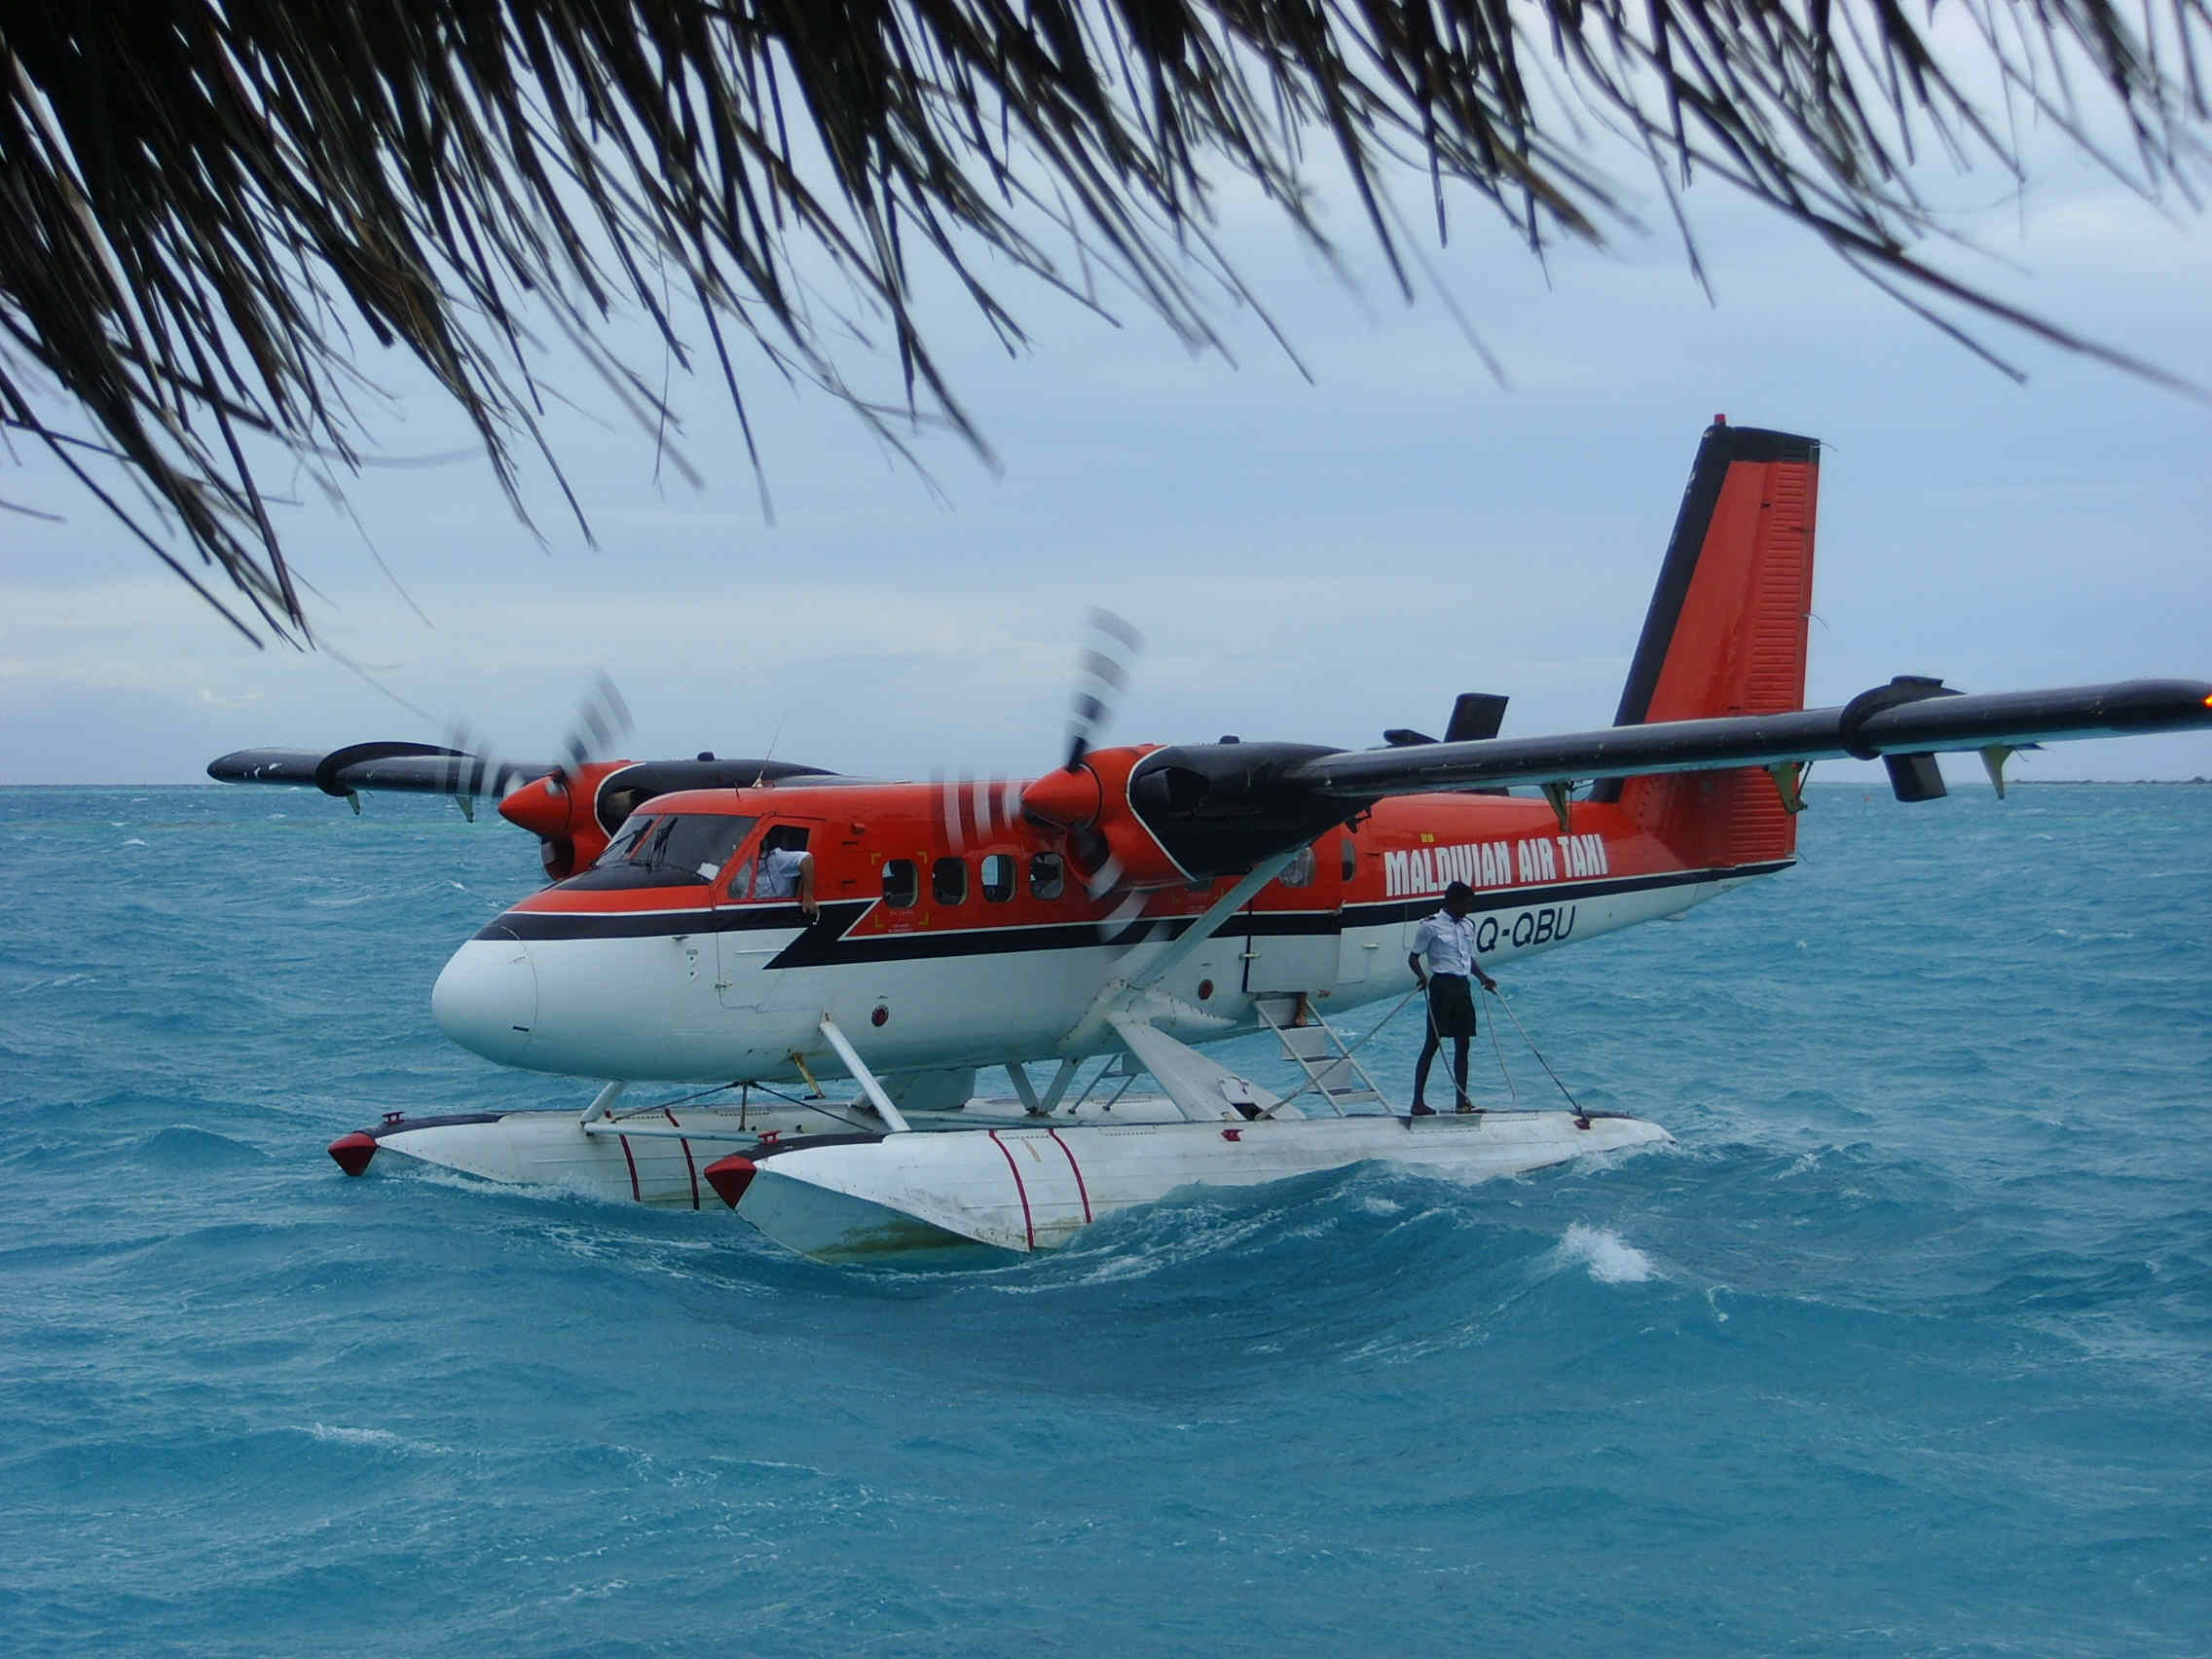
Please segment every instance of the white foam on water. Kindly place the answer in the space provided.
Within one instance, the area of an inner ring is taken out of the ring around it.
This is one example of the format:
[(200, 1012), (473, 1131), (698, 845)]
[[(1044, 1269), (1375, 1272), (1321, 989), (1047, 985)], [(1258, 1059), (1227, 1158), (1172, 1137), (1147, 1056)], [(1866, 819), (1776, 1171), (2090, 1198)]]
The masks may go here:
[(1595, 1280), (1604, 1283), (1639, 1283), (1659, 1275), (1649, 1257), (1609, 1230), (1570, 1223), (1557, 1250), (1558, 1258), (1564, 1263), (1582, 1263)]
[(342, 1444), (372, 1447), (382, 1450), (438, 1456), (453, 1456), (451, 1448), (428, 1442), (411, 1440), (384, 1429), (328, 1424), (318, 1421), (310, 1424), (306, 1431), (315, 1440)]

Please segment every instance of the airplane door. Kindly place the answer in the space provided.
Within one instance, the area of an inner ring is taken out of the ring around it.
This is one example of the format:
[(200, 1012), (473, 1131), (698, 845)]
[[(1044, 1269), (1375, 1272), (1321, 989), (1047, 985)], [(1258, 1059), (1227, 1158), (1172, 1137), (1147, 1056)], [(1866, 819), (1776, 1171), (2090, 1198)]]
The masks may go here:
[(1337, 834), (1331, 833), (1314, 846), (1304, 850), (1243, 913), (1246, 935), (1244, 989), (1250, 994), (1323, 993), (1333, 988), (1339, 979), (1342, 875)]
[(1359, 927), (1345, 925), (1344, 910), (1357, 874), (1357, 841), (1346, 830), (1321, 842), (1318, 855), (1325, 860), (1336, 857), (1342, 884), (1339, 897), (1340, 938), (1337, 976), (1339, 985), (1357, 985), (1378, 977), (1386, 970), (1387, 952), (1401, 950), (1399, 924)]
[(770, 888), (765, 856), (776, 847), (803, 845), (811, 852), (823, 838), (823, 827), (818, 821), (780, 817), (767, 818), (731, 858), (716, 887), (715, 905), (719, 962), (718, 994), (723, 1008), (756, 1011), (784, 1007), (789, 999), (791, 971), (768, 969), (807, 925), (794, 894)]

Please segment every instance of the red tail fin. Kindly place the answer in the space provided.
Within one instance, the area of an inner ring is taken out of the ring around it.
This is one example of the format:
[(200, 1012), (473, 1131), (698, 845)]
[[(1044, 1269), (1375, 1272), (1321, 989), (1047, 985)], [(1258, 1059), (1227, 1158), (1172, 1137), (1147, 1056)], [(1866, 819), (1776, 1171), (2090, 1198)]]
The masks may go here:
[[(1817, 440), (1774, 431), (1716, 424), (1705, 431), (1616, 717), (1615, 724), (1785, 712), (1802, 708), (1819, 474)], [(1772, 780), (1756, 769), (1640, 778), (1598, 788), (1595, 798), (1613, 799), (1693, 866), (1731, 866), (1788, 858), (1794, 850), (1795, 827)]]

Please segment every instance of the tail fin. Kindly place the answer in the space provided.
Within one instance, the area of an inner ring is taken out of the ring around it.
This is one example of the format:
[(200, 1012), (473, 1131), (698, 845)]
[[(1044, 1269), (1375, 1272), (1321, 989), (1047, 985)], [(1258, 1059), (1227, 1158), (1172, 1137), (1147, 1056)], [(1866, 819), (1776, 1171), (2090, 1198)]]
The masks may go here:
[[(1732, 427), (1717, 420), (1704, 434), (1616, 715), (1615, 724), (1788, 712), (1803, 706), (1819, 469), (1818, 441), (1776, 431)], [(1788, 858), (1794, 850), (1795, 826), (1773, 782), (1758, 769), (1642, 777), (1597, 787), (1595, 798), (1611, 799), (1693, 866), (1729, 866)]]

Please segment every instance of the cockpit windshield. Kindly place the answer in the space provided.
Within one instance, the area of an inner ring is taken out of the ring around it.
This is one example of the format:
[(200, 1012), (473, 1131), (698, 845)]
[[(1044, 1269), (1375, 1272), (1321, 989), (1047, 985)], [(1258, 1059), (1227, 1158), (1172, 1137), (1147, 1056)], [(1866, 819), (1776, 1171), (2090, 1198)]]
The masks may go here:
[(625, 822), (589, 871), (571, 879), (568, 886), (592, 887), (704, 885), (715, 880), (723, 865), (758, 821), (755, 817), (701, 814), (635, 814)]
[(595, 863), (595, 867), (607, 867), (627, 862), (638, 842), (656, 821), (648, 815), (632, 814), (622, 825)]

